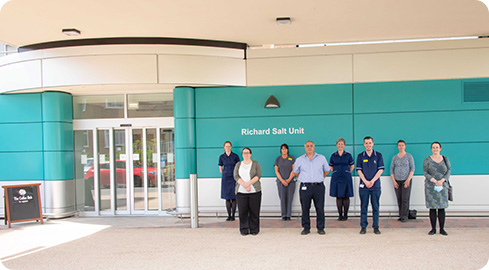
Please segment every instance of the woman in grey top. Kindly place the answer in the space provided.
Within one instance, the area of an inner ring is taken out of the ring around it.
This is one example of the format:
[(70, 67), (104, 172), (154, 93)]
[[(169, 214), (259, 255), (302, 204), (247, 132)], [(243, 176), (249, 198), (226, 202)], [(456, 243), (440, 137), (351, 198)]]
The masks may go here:
[(250, 234), (257, 235), (260, 229), (259, 220), (261, 201), (262, 196), (260, 179), (262, 174), (261, 168), (258, 162), (251, 160), (252, 150), (246, 146), (242, 151), (243, 160), (237, 163), (234, 168), (234, 178), (236, 181), (236, 187), (235, 191), (237, 195), (237, 200), (239, 212), (240, 232), (243, 236)]
[(438, 216), (438, 218), (440, 229), (440, 234), (447, 235), (447, 233), (444, 229), (445, 219), (445, 210), (448, 206), (448, 183), (445, 181), (449, 180), (451, 169), (450, 163), (447, 157), (442, 156), (440, 152), (442, 148), (440, 142), (432, 142), (431, 149), (433, 154), (425, 159), (423, 165), (423, 170), (425, 178), (425, 191), (426, 207), (430, 209), (429, 215), (432, 228), (432, 230), (427, 234), (432, 235), (436, 233), (436, 221)]
[(296, 187), (296, 183), (294, 179), (295, 174), (293, 172), (295, 158), (289, 154), (289, 149), (287, 144), (282, 144), (280, 149), (281, 151), (281, 155), (277, 157), (274, 164), (275, 172), (277, 177), (276, 181), (278, 190), (278, 194), (280, 199), (281, 205), (281, 214), (282, 220), (291, 220), (291, 216), (292, 204), (294, 194)]
[(405, 153), (406, 143), (402, 140), (398, 140), (397, 145), (399, 152), (397, 155), (393, 156), (390, 169), (390, 173), (395, 190), (398, 205), (399, 209), (399, 220), (402, 222), (406, 222), (408, 219), (409, 206), (411, 187), (411, 182), (414, 172), (415, 168), (413, 156), (406, 152)]

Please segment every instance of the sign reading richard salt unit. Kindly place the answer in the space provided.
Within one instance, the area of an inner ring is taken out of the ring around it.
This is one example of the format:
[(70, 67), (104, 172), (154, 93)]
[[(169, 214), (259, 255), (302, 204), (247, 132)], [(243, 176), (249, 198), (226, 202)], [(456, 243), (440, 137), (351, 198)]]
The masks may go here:
[(5, 193), (5, 225), (8, 221), (9, 228), (11, 227), (11, 223), (27, 221), (39, 220), (43, 223), (42, 211), (39, 193), (39, 188), (40, 184), (26, 184), (20, 185), (3, 186)]
[(287, 128), (283, 127), (279, 128), (265, 128), (267, 129), (243, 128), (241, 130), (241, 135), (249, 136), (258, 135), (294, 135), (305, 134), (304, 128), (302, 127), (296, 127), (298, 128), (291, 127)]

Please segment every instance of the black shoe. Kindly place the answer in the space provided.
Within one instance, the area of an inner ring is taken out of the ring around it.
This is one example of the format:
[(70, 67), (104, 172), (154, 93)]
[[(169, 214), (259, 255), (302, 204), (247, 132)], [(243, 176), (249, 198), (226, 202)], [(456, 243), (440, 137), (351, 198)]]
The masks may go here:
[(235, 221), (235, 217), (231, 217), (231, 220), (229, 221)]
[(343, 216), (343, 221), (344, 221), (348, 220), (348, 216)]
[(242, 237), (243, 236), (246, 236), (250, 233), (246, 232), (241, 232)]
[(343, 216), (339, 216), (337, 220), (338, 221), (343, 221), (343, 219), (344, 221)]
[(258, 235), (258, 232), (253, 232), (250, 234), (254, 236)]
[(445, 230), (441, 229), (440, 230), (440, 234), (444, 235), (445, 236), (449, 235), (448, 234)]
[(303, 229), (301, 233), (301, 235), (306, 235), (310, 233), (310, 229)]
[(428, 235), (432, 235), (436, 234), (436, 230), (434, 229), (433, 229), (429, 231)]
[(291, 218), (289, 217), (285, 217), (286, 222), (287, 221), (291, 220)]
[(284, 221), (286, 221), (288, 219), (285, 217), (280, 218)]
[(397, 221), (401, 221), (401, 220), (400, 216), (397, 220)]
[(374, 228), (374, 233), (377, 234), (381, 234), (380, 230), (378, 229), (380, 228)]
[(366, 228), (361, 228), (360, 234), (366, 234)]
[(232, 219), (233, 218), (229, 217), (225, 220), (227, 221), (231, 221)]
[(317, 230), (318, 234), (323, 235), (325, 234), (325, 230), (323, 229), (319, 229)]

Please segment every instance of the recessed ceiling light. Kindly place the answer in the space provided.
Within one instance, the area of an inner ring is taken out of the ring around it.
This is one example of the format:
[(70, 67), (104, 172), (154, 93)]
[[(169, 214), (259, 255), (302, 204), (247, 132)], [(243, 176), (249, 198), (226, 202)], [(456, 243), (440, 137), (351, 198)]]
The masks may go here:
[(291, 24), (291, 18), (289, 17), (277, 17), (276, 19), (276, 23), (279, 25), (284, 25)]
[(73, 28), (65, 28), (67, 29), (62, 29), (62, 33), (66, 34), (64, 35), (73, 36), (78, 36), (82, 33), (77, 29)]

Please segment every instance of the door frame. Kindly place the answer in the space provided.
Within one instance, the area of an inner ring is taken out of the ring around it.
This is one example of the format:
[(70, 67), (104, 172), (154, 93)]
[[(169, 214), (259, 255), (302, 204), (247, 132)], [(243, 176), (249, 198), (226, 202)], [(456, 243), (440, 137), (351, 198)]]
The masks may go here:
[[(92, 131), (94, 144), (93, 143), (94, 171), (99, 172), (98, 139), (98, 130), (109, 130), (110, 169), (111, 167), (110, 180), (111, 207), (110, 211), (101, 211), (99, 200), (100, 198), (99, 173), (94, 173), (94, 193), (96, 197), (93, 213), (87, 212), (83, 214), (92, 215), (167, 215), (167, 212), (162, 210), (162, 185), (161, 181), (162, 173), (161, 162), (160, 157), (157, 161), (157, 178), (158, 210), (148, 210), (148, 185), (147, 180), (148, 175), (147, 162), (147, 150), (146, 135), (147, 129), (156, 129), (157, 143), (157, 150), (158, 156), (161, 156), (161, 129), (174, 129), (174, 117), (162, 117), (160, 118), (132, 118), (110, 119), (81, 119), (73, 120), (73, 131), (85, 130)], [(115, 172), (114, 131), (115, 130), (125, 130), (126, 156), (126, 210), (116, 210), (117, 189), (116, 188)], [(134, 181), (132, 131), (135, 129), (142, 129), (143, 145), (142, 157), (143, 159), (143, 169), (145, 172), (143, 181), (144, 195), (144, 210), (134, 210)]]

